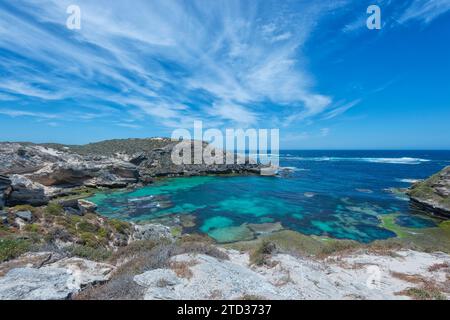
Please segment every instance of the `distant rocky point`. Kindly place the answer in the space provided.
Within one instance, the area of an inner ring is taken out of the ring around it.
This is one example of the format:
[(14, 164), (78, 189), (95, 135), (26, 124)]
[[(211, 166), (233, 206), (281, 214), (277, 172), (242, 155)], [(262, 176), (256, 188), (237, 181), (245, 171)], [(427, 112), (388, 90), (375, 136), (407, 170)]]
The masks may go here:
[(177, 165), (172, 162), (171, 157), (172, 149), (180, 142), (165, 138), (153, 138), (149, 139), (135, 139), (111, 140), (83, 145), (42, 144), (7, 142), (0, 143), (0, 208), (5, 205), (10, 206), (21, 204), (29, 204), (34, 206), (45, 205), (49, 199), (63, 194), (73, 187), (92, 187), (121, 188), (139, 184), (147, 184), (152, 182), (155, 177), (174, 176), (186, 176), (216, 174), (259, 174), (261, 169), (259, 165), (247, 162), (243, 164), (187, 164)]
[(434, 215), (446, 218), (450, 218), (450, 165), (439, 172), (427, 179), (423, 181), (415, 183), (407, 192), (414, 206), (431, 214)]

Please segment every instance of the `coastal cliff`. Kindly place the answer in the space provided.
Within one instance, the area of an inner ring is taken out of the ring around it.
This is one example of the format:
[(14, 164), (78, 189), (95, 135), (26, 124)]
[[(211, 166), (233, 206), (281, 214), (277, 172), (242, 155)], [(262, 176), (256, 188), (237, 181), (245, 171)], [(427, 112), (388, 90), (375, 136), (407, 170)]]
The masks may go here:
[(423, 181), (415, 183), (408, 191), (408, 194), (411, 200), (413, 206), (421, 210), (423, 210), (433, 215), (446, 218), (450, 218), (450, 165), (439, 172), (427, 179)]
[(135, 139), (111, 140), (79, 146), (51, 144), (13, 143), (0, 143), (0, 207), (27, 204), (37, 206), (47, 204), (48, 200), (71, 192), (75, 188), (97, 188), (101, 187), (110, 188), (122, 188), (140, 184), (147, 184), (152, 182), (155, 177), (204, 175), (211, 174), (260, 174), (260, 166), (256, 164), (251, 164), (247, 162), (243, 164), (174, 164), (170, 158), (174, 147), (180, 142), (165, 138), (154, 138), (152, 139)]

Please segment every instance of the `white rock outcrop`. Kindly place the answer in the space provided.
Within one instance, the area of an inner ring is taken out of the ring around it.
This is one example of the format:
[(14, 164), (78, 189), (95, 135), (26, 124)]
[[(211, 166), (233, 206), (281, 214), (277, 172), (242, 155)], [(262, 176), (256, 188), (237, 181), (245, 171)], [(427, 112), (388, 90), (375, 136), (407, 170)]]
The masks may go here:
[(29, 266), (14, 268), (8, 271), (6, 275), (0, 278), (0, 300), (55, 300), (68, 299), (73, 294), (77, 292), (87, 285), (99, 283), (109, 280), (110, 275), (114, 268), (113, 266), (107, 264), (95, 262), (79, 258), (65, 258), (40, 268), (28, 267)]
[(134, 281), (145, 289), (145, 299), (237, 299), (248, 296), (270, 299), (405, 299), (409, 297), (398, 295), (401, 291), (417, 285), (395, 276), (395, 273), (413, 276), (418, 275), (423, 278), (438, 283), (446, 283), (449, 273), (448, 269), (429, 271), (429, 267), (438, 264), (450, 264), (450, 255), (438, 253), (425, 253), (407, 250), (399, 251), (396, 256), (385, 256), (361, 253), (344, 257), (335, 257), (324, 262), (285, 254), (278, 254), (271, 258), (274, 266), (249, 267), (248, 255), (229, 250), (230, 261), (219, 260), (213, 257), (201, 254), (183, 254), (172, 258), (172, 262), (176, 265), (184, 264), (184, 268), (189, 268), (190, 272), (181, 276), (177, 275), (176, 269), (159, 269), (149, 271), (134, 277)]

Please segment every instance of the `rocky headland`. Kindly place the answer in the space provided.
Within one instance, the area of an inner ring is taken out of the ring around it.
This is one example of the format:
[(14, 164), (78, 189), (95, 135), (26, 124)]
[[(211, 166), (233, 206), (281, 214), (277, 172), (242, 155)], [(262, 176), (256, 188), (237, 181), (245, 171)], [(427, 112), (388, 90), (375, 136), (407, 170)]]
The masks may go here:
[[(366, 244), (351, 241), (304, 235), (285, 229), (280, 225), (266, 224), (256, 239), (220, 245), (206, 235), (181, 233), (179, 225), (167, 226), (155, 223), (142, 225), (107, 218), (99, 214), (95, 204), (83, 199), (99, 189), (133, 187), (148, 184), (161, 176), (186, 176), (212, 174), (258, 174), (261, 167), (253, 164), (233, 165), (173, 165), (169, 158), (175, 142), (158, 138), (138, 140), (115, 140), (82, 146), (70, 146), (50, 144), (0, 143), (0, 299), (319, 299), (446, 299), (450, 297), (450, 221), (444, 221), (437, 227), (420, 230), (399, 226), (394, 223), (395, 215), (385, 215), (380, 222), (384, 227), (396, 233), (398, 237)], [(440, 215), (448, 209), (449, 167), (428, 180), (414, 185), (408, 192), (413, 202), (422, 204), (422, 208)]]
[(427, 179), (426, 180), (415, 183), (407, 192), (414, 206), (431, 214), (434, 215), (446, 218), (450, 218), (450, 165), (439, 172)]
[(205, 175), (210, 174), (259, 174), (262, 166), (246, 162), (242, 164), (174, 164), (171, 158), (172, 150), (179, 142), (164, 138), (111, 140), (80, 146), (60, 145), (56, 144), (0, 143), (0, 207), (27, 204), (34, 206), (45, 205), (51, 199), (76, 192), (83, 188), (122, 188), (151, 183), (157, 177)]

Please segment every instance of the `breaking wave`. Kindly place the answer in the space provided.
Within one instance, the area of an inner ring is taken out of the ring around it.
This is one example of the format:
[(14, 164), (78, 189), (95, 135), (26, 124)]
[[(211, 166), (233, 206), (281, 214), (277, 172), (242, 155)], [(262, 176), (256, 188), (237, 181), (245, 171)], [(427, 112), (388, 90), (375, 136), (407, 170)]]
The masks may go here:
[(362, 162), (376, 163), (397, 164), (406, 164), (415, 165), (430, 161), (432, 160), (417, 158), (406, 157), (394, 158), (383, 158), (363, 157), (359, 158), (353, 157), (292, 157), (286, 156), (288, 157), (282, 157), (287, 160), (313, 161), (339, 161)]

